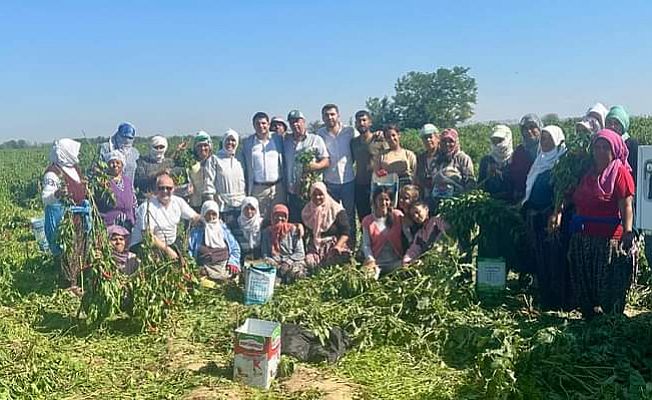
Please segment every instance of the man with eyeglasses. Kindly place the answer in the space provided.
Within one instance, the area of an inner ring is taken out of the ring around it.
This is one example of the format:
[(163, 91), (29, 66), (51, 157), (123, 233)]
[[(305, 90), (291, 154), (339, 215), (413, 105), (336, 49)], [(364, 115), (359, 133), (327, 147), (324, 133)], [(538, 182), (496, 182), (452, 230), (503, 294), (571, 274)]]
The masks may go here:
[(141, 246), (144, 234), (151, 234), (153, 245), (170, 259), (179, 259), (183, 246), (177, 243), (177, 227), (182, 219), (190, 221), (194, 224), (198, 222), (201, 217), (189, 205), (185, 200), (173, 194), (174, 188), (174, 182), (170, 174), (164, 173), (157, 177), (156, 182), (157, 186), (156, 195), (148, 199), (137, 208), (136, 215), (136, 223), (132, 232), (130, 246), (132, 251), (137, 254), (142, 253)]

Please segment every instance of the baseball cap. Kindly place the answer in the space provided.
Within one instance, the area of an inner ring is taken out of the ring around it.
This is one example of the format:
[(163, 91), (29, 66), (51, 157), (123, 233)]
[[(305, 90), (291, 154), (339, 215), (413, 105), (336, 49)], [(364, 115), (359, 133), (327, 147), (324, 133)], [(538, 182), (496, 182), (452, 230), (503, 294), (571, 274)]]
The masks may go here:
[(438, 128), (434, 125), (429, 123), (424, 125), (423, 126), (420, 132), (421, 136), (429, 136), (436, 133), (440, 133), (439, 132)]
[(293, 110), (288, 113), (288, 118), (287, 116), (288, 121), (291, 121), (295, 119), (304, 119), (305, 121), (305, 117), (304, 115), (301, 111), (297, 110)]

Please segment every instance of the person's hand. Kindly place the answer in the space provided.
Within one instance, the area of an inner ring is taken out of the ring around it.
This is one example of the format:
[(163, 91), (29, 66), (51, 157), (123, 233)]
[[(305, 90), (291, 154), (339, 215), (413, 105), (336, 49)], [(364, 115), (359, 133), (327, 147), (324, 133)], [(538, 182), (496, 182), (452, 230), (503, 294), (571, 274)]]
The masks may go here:
[(627, 252), (631, 250), (634, 245), (635, 236), (633, 232), (629, 231), (630, 232), (624, 232), (621, 238), (621, 245), (623, 250)]
[(177, 145), (176, 150), (185, 150), (187, 147), (188, 142), (183, 141)]
[(228, 264), (227, 267), (231, 274), (235, 275), (239, 273), (240, 271), (240, 267), (234, 264)]
[(333, 248), (333, 252), (334, 250), (336, 253), (341, 255), (342, 254), (346, 253), (348, 249), (347, 248), (345, 244), (341, 244), (337, 243)]
[(175, 250), (168, 246), (165, 248), (165, 252), (167, 256), (173, 260), (177, 260), (179, 257)]
[(556, 232), (559, 228), (561, 224), (561, 212), (554, 211), (548, 220), (548, 225), (547, 229), (548, 233), (552, 233)]
[(192, 227), (196, 226), (200, 223), (201, 219), (201, 216), (199, 215), (197, 215), (191, 219), (190, 222), (190, 226)]
[(374, 139), (378, 140), (382, 140), (384, 137), (384, 132), (382, 130), (378, 130), (374, 132), (373, 131), (373, 135)]

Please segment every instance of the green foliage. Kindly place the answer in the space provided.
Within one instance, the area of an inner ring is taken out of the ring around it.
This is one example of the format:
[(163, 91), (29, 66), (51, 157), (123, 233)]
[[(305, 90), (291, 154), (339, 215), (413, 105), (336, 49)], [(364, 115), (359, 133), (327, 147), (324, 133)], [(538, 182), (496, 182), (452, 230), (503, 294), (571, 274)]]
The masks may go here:
[(468, 74), (469, 68), (456, 66), (451, 69), (440, 68), (433, 72), (410, 72), (399, 78), (395, 86), (395, 94), (390, 100), (386, 97), (368, 99), (366, 104), (376, 124), (392, 122), (399, 122), (402, 127), (409, 128), (419, 128), (426, 123), (433, 123), (437, 126), (444, 127), (452, 127), (471, 118), (477, 98), (477, 85), (475, 79)]

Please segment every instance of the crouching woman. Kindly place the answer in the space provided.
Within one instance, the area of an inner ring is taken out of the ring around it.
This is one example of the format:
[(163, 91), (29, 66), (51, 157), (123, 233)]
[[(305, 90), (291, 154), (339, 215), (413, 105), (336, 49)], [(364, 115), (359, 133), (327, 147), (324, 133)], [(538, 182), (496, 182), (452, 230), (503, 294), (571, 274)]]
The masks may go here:
[(393, 194), (390, 188), (384, 187), (377, 187), (372, 196), (373, 202), (373, 212), (362, 220), (362, 251), (365, 258), (364, 265), (365, 269), (376, 276), (388, 274), (401, 266), (404, 253), (401, 237), (402, 231), (403, 213), (399, 210), (392, 207)]
[(300, 231), (296, 225), (288, 222), (289, 214), (289, 209), (284, 204), (277, 204), (272, 211), (272, 225), (265, 229), (261, 237), (261, 251), (263, 257), (273, 260), (277, 267), (277, 277), (284, 283), (291, 283), (297, 280), (308, 276), (308, 271), (305, 261), (305, 254), (303, 242)]
[(190, 252), (200, 268), (200, 274), (216, 281), (225, 281), (238, 275), (240, 271), (240, 246), (226, 226), (219, 219), (219, 205), (214, 201), (210, 200), (203, 203), (201, 210), (201, 224), (191, 231), (189, 241)]

